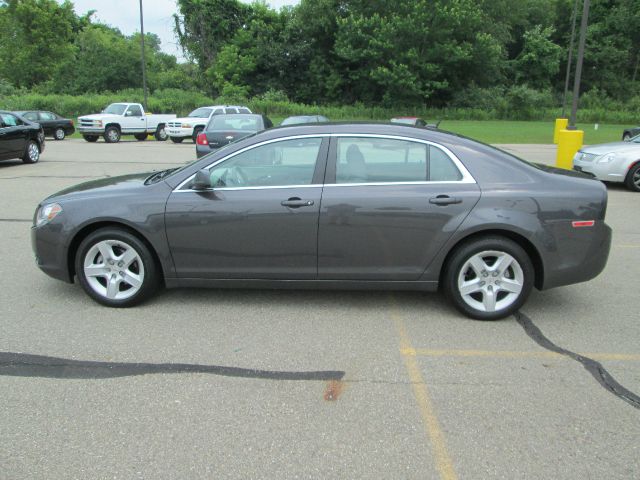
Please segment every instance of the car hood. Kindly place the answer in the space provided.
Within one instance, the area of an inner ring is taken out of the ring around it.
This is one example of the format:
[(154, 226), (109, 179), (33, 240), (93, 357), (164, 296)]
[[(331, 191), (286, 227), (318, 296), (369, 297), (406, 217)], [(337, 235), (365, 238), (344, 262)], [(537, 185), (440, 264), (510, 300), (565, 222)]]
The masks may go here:
[(173, 120), (174, 122), (187, 123), (198, 123), (205, 122), (205, 124), (208, 120), (208, 118), (204, 117), (179, 117), (181, 118), (176, 118)]
[(95, 195), (103, 195), (111, 193), (118, 193), (144, 187), (145, 181), (151, 174), (149, 171), (144, 173), (140, 173), (121, 176), (104, 178), (83, 183), (64, 189), (48, 197), (48, 199), (63, 197), (79, 197), (77, 196), (89, 197)]
[(79, 120), (102, 120), (120, 118), (120, 116), (109, 114), (89, 114), (91, 115), (86, 115), (79, 117)]
[(632, 151), (640, 151), (640, 144), (635, 143), (631, 142), (613, 142), (609, 143), (586, 146), (580, 149), (580, 152), (598, 155), (602, 155), (613, 152), (621, 152), (629, 150)]

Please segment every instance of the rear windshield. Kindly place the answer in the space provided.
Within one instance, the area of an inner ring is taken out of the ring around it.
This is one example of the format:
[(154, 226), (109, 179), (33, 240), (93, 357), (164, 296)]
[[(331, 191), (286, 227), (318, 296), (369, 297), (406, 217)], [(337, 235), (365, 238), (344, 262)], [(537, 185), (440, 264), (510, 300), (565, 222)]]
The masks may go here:
[(189, 117), (207, 118), (210, 116), (211, 112), (212, 109), (208, 108), (198, 108), (190, 113), (188, 116)]
[(257, 131), (263, 128), (259, 116), (251, 115), (231, 114), (229, 115), (221, 115), (212, 117), (212, 118), (207, 126), (207, 131), (216, 130), (240, 130)]
[(315, 117), (309, 116), (293, 116), (295, 117), (290, 117), (284, 120), (281, 125), (301, 124), (304, 123), (312, 123), (316, 121)]

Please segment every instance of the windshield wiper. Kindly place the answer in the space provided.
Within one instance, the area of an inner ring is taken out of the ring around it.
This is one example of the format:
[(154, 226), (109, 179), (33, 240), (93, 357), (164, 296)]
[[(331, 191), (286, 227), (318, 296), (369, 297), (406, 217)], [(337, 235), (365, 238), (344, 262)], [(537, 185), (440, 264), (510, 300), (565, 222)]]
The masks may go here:
[(178, 169), (176, 168), (170, 168), (172, 169), (168, 169), (156, 172), (151, 175), (145, 180), (145, 184), (149, 184), (156, 183), (163, 179), (176, 170)]

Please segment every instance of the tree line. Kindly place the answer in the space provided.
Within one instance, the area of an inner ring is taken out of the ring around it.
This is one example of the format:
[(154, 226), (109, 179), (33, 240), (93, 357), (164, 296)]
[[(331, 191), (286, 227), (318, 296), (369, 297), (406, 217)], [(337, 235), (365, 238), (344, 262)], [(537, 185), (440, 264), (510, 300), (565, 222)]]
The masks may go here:
[[(151, 33), (145, 35), (147, 70), (151, 90), (170, 88), (194, 90), (215, 98), (239, 99), (260, 96), (309, 104), (376, 105), (383, 107), (403, 105), (430, 108), (476, 108), (492, 110), (557, 106), (563, 90), (574, 0), (301, 0), (298, 5), (275, 11), (262, 2), (248, 4), (235, 0), (177, 0), (175, 30), (187, 61), (181, 62), (161, 51), (158, 37)], [(118, 29), (92, 21), (92, 11), (82, 16), (75, 15), (71, 1), (60, 3), (53, 0), (0, 0), (0, 29), (4, 37), (0, 47), (0, 89), (24, 88), (41, 92), (75, 94), (121, 90), (140, 86), (141, 70), (139, 35), (124, 36)], [(582, 90), (591, 104), (601, 104), (610, 98), (620, 103), (636, 95), (640, 81), (640, 0), (592, 0), (584, 65)], [(632, 104), (640, 105), (637, 95)], [(582, 8), (578, 8), (578, 26)]]

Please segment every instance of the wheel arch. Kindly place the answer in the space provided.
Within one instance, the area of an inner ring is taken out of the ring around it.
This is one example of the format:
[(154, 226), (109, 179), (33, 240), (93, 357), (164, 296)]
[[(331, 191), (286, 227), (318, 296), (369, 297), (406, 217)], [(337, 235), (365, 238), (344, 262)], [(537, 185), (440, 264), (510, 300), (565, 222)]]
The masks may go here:
[(86, 237), (97, 230), (108, 227), (113, 227), (120, 228), (135, 236), (147, 246), (161, 275), (162, 280), (164, 281), (165, 273), (162, 263), (154, 246), (142, 233), (128, 224), (111, 220), (104, 220), (91, 223), (82, 227), (74, 236), (67, 250), (67, 268), (69, 273), (69, 277), (72, 281), (76, 274), (75, 269), (75, 259), (79, 246)]
[(516, 232), (510, 230), (498, 228), (491, 228), (491, 229), (476, 231), (458, 240), (448, 251), (442, 264), (439, 277), (439, 284), (442, 285), (445, 272), (452, 256), (461, 245), (483, 237), (499, 236), (511, 240), (523, 248), (529, 257), (534, 267), (534, 286), (538, 289), (542, 289), (544, 282), (544, 265), (540, 253), (534, 244), (524, 236)]
[(112, 122), (107, 124), (104, 126), (104, 129), (105, 133), (107, 129), (111, 127), (116, 127), (120, 133), (122, 131), (121, 128), (120, 124), (116, 122)]

